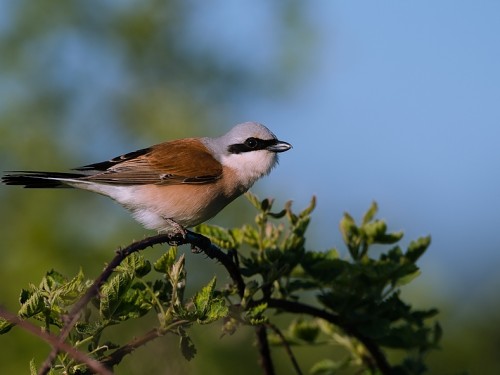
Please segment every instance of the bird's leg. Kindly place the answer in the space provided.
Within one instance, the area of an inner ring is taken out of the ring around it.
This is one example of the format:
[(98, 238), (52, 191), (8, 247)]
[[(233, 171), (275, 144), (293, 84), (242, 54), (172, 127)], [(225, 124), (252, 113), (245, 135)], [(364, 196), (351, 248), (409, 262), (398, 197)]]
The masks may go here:
[(172, 219), (168, 218), (163, 218), (166, 222), (167, 226), (166, 232), (171, 236), (171, 240), (169, 242), (170, 245), (174, 245), (174, 246), (184, 242), (186, 238), (187, 232), (185, 228), (181, 225)]
[(208, 247), (211, 245), (211, 241), (206, 237), (202, 235), (188, 230), (174, 220), (170, 218), (164, 218), (167, 225), (165, 230), (170, 238), (168, 243), (172, 246), (176, 246), (181, 244), (185, 244), (186, 242), (191, 243), (191, 249), (193, 253), (201, 253), (203, 249)]

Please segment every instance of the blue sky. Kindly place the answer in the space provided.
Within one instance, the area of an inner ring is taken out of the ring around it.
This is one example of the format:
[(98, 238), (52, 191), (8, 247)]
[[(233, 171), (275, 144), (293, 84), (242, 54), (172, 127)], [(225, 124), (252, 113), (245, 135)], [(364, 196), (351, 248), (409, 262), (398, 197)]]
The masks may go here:
[[(465, 284), (473, 291), (495, 281), (496, 268), (500, 261), (500, 89), (500, 1), (445, 1), (315, 1), (308, 4), (307, 15), (315, 29), (316, 39), (312, 47), (296, 45), (309, 54), (307, 67), (292, 95), (278, 101), (258, 98), (240, 105), (234, 114), (234, 122), (251, 119), (264, 122), (281, 138), (294, 144), (294, 150), (282, 155), (280, 166), (256, 190), (261, 193), (294, 199), (298, 207), (305, 206), (311, 194), (318, 195), (319, 205), (311, 229), (314, 236), (311, 246), (327, 247), (341, 244), (336, 226), (343, 212), (348, 211), (359, 217), (373, 199), (379, 203), (381, 217), (386, 219), (394, 230), (404, 229), (408, 240), (430, 233), (433, 238), (432, 247), (422, 261), (423, 282), (442, 278), (441, 292), (458, 296)], [(272, 56), (272, 27), (262, 10), (266, 5), (260, 1), (250, 10), (246, 1), (235, 1), (232, 7), (212, 7), (208, 14), (204, 11), (200, 29), (207, 31), (205, 43), (217, 36), (221, 52), (249, 60), (249, 64), (265, 64)], [(247, 22), (235, 22), (235, 13), (248, 8)], [(213, 25), (226, 25), (219, 30)]]

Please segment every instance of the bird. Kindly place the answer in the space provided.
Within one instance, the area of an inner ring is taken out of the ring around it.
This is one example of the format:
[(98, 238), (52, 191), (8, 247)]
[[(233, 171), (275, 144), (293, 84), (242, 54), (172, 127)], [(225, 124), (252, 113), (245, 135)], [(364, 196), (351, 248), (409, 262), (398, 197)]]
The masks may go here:
[(269, 174), (278, 162), (278, 154), (292, 148), (291, 144), (280, 140), (265, 126), (256, 122), (245, 122), (235, 126), (227, 133), (219, 137), (187, 138), (169, 141), (118, 156), (110, 160), (75, 168), (70, 172), (15, 171), (7, 172), (2, 178), (2, 182), (7, 185), (20, 185), (26, 188), (75, 188), (97, 193), (109, 197), (130, 211), (133, 217), (147, 229), (156, 230), (160, 233), (180, 234), (185, 237), (186, 229), (200, 224), (214, 217), (226, 206), (249, 189), (260, 178)]

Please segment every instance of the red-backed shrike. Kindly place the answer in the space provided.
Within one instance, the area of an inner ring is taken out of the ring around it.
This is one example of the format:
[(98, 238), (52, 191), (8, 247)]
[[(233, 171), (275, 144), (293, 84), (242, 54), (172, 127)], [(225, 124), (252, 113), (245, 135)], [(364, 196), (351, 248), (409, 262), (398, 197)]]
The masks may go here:
[(228, 204), (246, 191), (260, 178), (268, 174), (278, 161), (278, 153), (286, 151), (292, 147), (289, 143), (278, 140), (270, 130), (261, 124), (253, 122), (246, 122), (236, 126), (223, 136), (216, 138), (188, 138), (166, 142), (120, 156), (110, 160), (74, 169), (75, 173), (39, 172), (12, 172), (1, 179), (6, 185), (23, 185), (27, 188), (54, 188), (69, 187), (92, 191), (112, 198), (132, 212), (135, 219), (149, 229), (170, 232), (184, 232), (183, 228), (197, 225), (213, 217)]

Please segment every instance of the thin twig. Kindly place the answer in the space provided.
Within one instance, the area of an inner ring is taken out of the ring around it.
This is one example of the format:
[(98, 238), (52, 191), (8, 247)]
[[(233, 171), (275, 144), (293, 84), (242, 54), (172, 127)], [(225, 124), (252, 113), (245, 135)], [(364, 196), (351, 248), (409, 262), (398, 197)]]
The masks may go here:
[(39, 327), (25, 320), (23, 320), (1, 307), (0, 308), (0, 316), (2, 317), (11, 323), (16, 325), (40, 338), (48, 343), (53, 347), (65, 352), (78, 362), (83, 363), (96, 374), (107, 375), (112, 375), (112, 372), (106, 368), (103, 364), (96, 360), (81, 352), (64, 342), (60, 341), (58, 336), (49, 333), (43, 330)]
[(125, 356), (131, 353), (136, 349), (145, 344), (155, 339), (164, 335), (163, 331), (157, 328), (154, 328), (146, 333), (146, 334), (139, 338), (135, 338), (131, 341), (125, 345), (121, 347), (102, 360), (102, 363), (106, 365), (107, 367), (112, 368), (116, 365), (120, 363)]
[(141, 337), (135, 338), (128, 343), (117, 349), (112, 353), (108, 356), (102, 359), (101, 362), (109, 368), (112, 368), (120, 363), (126, 355), (131, 354), (135, 350), (140, 347), (155, 339), (163, 336), (173, 328), (180, 326), (190, 322), (186, 320), (180, 320), (168, 325), (169, 326), (165, 328), (155, 328), (149, 331)]
[(295, 355), (294, 355), (288, 342), (285, 337), (281, 331), (278, 327), (271, 323), (267, 323), (266, 325), (271, 329), (278, 335), (284, 346), (285, 350), (287, 353), (297, 374), (298, 375), (303, 375), (303, 374), (297, 361)]

